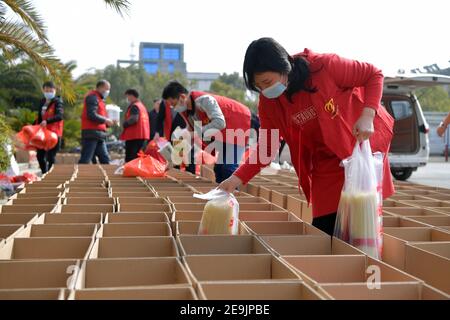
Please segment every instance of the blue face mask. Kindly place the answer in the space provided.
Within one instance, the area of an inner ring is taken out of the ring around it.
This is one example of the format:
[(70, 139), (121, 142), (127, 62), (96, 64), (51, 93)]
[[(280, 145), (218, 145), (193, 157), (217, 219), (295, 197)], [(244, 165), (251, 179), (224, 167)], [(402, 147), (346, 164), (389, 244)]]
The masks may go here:
[(45, 91), (44, 96), (47, 100), (51, 100), (55, 98), (56, 94), (53, 92), (46, 92)]
[(284, 93), (287, 88), (286, 85), (285, 85), (278, 81), (278, 82), (262, 91), (262, 93), (266, 98), (270, 99), (274, 99), (279, 97)]

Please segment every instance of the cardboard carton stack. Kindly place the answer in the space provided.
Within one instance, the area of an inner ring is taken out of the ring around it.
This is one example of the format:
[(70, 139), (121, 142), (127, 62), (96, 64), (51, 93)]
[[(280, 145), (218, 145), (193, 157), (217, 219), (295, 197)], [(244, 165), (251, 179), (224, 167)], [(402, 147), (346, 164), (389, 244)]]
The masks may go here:
[(222, 299), (294, 299), (306, 300), (329, 299), (449, 299), (450, 287), (448, 282), (450, 240), (448, 204), (448, 190), (401, 183), (395, 196), (385, 202), (384, 231), (385, 250), (382, 261), (373, 260), (357, 249), (311, 226), (312, 214), (305, 197), (297, 190), (298, 180), (291, 172), (281, 171), (275, 176), (259, 176), (235, 195), (240, 205), (239, 236), (218, 235), (199, 236), (198, 231), (205, 201), (191, 197), (195, 193), (206, 193), (217, 186), (203, 169), (204, 177), (197, 177), (185, 172), (170, 170), (167, 177), (154, 179), (126, 178), (115, 175), (116, 166), (86, 166), (65, 164), (57, 166), (39, 182), (28, 185), (0, 208), (0, 299), (63, 299), (84, 300), (107, 299)]

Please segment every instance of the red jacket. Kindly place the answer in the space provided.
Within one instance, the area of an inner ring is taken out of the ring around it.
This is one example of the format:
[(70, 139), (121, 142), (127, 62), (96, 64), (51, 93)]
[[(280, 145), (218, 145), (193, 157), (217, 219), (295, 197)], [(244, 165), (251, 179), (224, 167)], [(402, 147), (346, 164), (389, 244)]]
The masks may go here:
[[(318, 118), (324, 142), (329, 149), (341, 160), (349, 157), (352, 153), (356, 140), (352, 133), (352, 128), (360, 116), (363, 108), (368, 107), (374, 108), (377, 112), (374, 122), (375, 132), (370, 140), (373, 152), (379, 151), (385, 153), (383, 193), (385, 198), (390, 196), (394, 193), (394, 189), (387, 155), (393, 135), (393, 128), (394, 120), (380, 103), (383, 89), (383, 76), (380, 70), (369, 64), (342, 58), (334, 54), (317, 54), (306, 49), (301, 55), (310, 63), (311, 75), (311, 87), (316, 88), (318, 92), (310, 94), (312, 112)], [(284, 137), (290, 148), (292, 162), (299, 177), (299, 182), (309, 202), (311, 198), (311, 184), (312, 156), (302, 144), (300, 130), (295, 125), (309, 116), (296, 111), (303, 101), (299, 99), (300, 93), (292, 96), (293, 103), (289, 102), (285, 93), (279, 99), (268, 99), (261, 95), (259, 106), (261, 129), (266, 129), (269, 137), (272, 129), (280, 129), (279, 134)], [(263, 167), (258, 156), (258, 163), (249, 165), (249, 160), (236, 171), (235, 175), (245, 183), (251, 180)], [(267, 143), (267, 153), (274, 156), (279, 147)], [(260, 144), (264, 144), (267, 140), (266, 134), (260, 134)]]
[[(131, 104), (136, 106), (139, 110), (139, 118), (138, 122), (124, 129), (120, 139), (124, 141), (131, 140), (150, 140), (150, 126), (148, 114), (147, 109), (141, 101), (137, 101), (137, 103)], [(129, 119), (131, 112), (131, 107), (130, 105), (125, 116), (125, 120)]]
[[(208, 93), (197, 91), (191, 92), (191, 96), (194, 101), (200, 97), (205, 95), (209, 95), (215, 98), (225, 118), (226, 128), (221, 131), (221, 134), (216, 137), (219, 141), (226, 142), (230, 144), (246, 145), (248, 141), (249, 131), (251, 127), (251, 113), (249, 108), (239, 102), (229, 98)], [(196, 110), (196, 113), (201, 120), (203, 125), (209, 124), (210, 120), (205, 112)], [(240, 129), (246, 134), (246, 139), (238, 139), (234, 136), (233, 132)], [(229, 134), (227, 134), (227, 130), (231, 130)], [(184, 116), (186, 116), (185, 112)]]
[(97, 96), (98, 104), (98, 108), (97, 113), (102, 116), (105, 117), (107, 116), (106, 105), (102, 97), (99, 92), (98, 92), (94, 90), (87, 94), (84, 101), (84, 105), (81, 120), (82, 126), (82, 130), (91, 130), (106, 131), (107, 127), (105, 123), (93, 122), (95, 121), (90, 120), (87, 114), (87, 109), (86, 98), (91, 95), (95, 95)]
[[(46, 127), (51, 131), (57, 134), (59, 138), (63, 136), (63, 132), (64, 122), (63, 120), (55, 122), (49, 123), (48, 123)], [(55, 116), (56, 108), (56, 101), (53, 101), (47, 108), (46, 112), (42, 115), (42, 120), (47, 120)]]

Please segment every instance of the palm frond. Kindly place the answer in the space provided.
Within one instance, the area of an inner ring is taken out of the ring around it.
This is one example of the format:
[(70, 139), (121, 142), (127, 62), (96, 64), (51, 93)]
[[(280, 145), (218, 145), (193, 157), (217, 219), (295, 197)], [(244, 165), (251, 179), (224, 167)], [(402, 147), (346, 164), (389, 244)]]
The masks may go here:
[(42, 41), (47, 42), (48, 40), (46, 33), (46, 27), (44, 21), (40, 15), (31, 1), (27, 0), (1, 0), (17, 15), (18, 15), (25, 25), (35, 32), (36, 36)]
[(125, 12), (127, 15), (130, 5), (130, 4), (129, 0), (104, 0), (104, 1), (108, 7), (109, 6), (117, 11), (122, 17)]

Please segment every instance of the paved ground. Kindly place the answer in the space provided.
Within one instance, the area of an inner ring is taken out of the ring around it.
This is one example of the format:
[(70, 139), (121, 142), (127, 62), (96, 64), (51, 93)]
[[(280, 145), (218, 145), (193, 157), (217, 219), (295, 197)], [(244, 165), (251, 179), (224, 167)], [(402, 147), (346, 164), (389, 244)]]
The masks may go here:
[(448, 188), (450, 189), (450, 162), (445, 162), (445, 159), (442, 157), (432, 157), (426, 167), (419, 168), (416, 172), (415, 171), (409, 180), (410, 182), (433, 186)]

